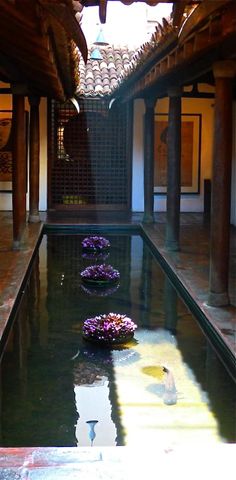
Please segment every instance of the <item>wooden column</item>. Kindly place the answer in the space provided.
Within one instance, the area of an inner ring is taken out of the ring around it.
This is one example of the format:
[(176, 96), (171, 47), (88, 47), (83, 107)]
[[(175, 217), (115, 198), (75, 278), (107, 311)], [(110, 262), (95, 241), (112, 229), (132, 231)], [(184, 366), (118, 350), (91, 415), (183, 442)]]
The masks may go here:
[(168, 250), (172, 251), (176, 251), (180, 249), (179, 244), (180, 218), (180, 203), (181, 181), (181, 89), (178, 87), (170, 89), (168, 93), (169, 97), (168, 136), (167, 141), (168, 141), (167, 156), (167, 209), (166, 236), (165, 245)]
[(39, 209), (39, 153), (40, 149), (39, 128), (39, 109), (40, 97), (31, 96), (29, 97), (30, 109), (30, 123), (29, 164), (29, 216), (28, 221), (32, 223), (40, 222)]
[(152, 98), (146, 98), (145, 101), (146, 110), (144, 118), (144, 210), (143, 223), (154, 223), (154, 115), (156, 99)]
[(26, 142), (25, 119), (24, 96), (15, 94), (13, 97), (13, 117), (12, 121), (13, 129), (13, 164), (12, 173), (13, 195), (12, 194), (13, 202), (13, 249), (19, 249), (22, 243), (26, 222)]
[(236, 73), (236, 63), (231, 61), (223, 61), (214, 63), (213, 70), (215, 81), (215, 110), (214, 133), (213, 161), (212, 176), (211, 220), (210, 257), (210, 270), (209, 289), (208, 304), (212, 306), (225, 306), (229, 304), (228, 285), (229, 263), (230, 225), (231, 176), (232, 156), (232, 107), (233, 103), (232, 92), (232, 80)]

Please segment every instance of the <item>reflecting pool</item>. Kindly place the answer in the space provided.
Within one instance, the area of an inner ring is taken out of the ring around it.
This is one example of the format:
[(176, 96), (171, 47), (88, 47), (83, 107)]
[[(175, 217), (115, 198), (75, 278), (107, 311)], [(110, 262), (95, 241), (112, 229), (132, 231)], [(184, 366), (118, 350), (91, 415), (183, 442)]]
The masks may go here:
[[(1, 399), (0, 446), (112, 446), (117, 445), (140, 446), (157, 445), (169, 448), (178, 445), (210, 444), (236, 442), (235, 385), (218, 359), (194, 318), (178, 295), (140, 235), (108, 232), (105, 237), (109, 239), (111, 246), (105, 257), (96, 259), (82, 252), (81, 242), (85, 235), (77, 234), (58, 234), (50, 233), (44, 236), (32, 269), (1, 364)], [(131, 342), (111, 349), (92, 344), (82, 338), (82, 324), (85, 319), (109, 312), (127, 314), (138, 326)], [(95, 262), (108, 263), (120, 272), (120, 282), (107, 289), (87, 287), (81, 284), (80, 272)]]

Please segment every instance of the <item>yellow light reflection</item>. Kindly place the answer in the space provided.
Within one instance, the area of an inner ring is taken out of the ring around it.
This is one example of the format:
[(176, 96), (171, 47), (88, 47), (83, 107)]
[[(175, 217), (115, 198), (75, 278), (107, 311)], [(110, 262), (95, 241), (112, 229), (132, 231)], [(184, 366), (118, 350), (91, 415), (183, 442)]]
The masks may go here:
[[(210, 408), (209, 400), (194, 376), (193, 372), (183, 360), (175, 339), (168, 331), (160, 330), (156, 332), (145, 330), (136, 331), (135, 337), (138, 343), (130, 348), (136, 351), (138, 360), (124, 365), (119, 364), (114, 355), (114, 366), (121, 421), (125, 431), (125, 445), (158, 445), (170, 447), (177, 445), (193, 443), (195, 444), (212, 443), (223, 441), (219, 438), (217, 422)], [(175, 396), (169, 397), (169, 393)]]

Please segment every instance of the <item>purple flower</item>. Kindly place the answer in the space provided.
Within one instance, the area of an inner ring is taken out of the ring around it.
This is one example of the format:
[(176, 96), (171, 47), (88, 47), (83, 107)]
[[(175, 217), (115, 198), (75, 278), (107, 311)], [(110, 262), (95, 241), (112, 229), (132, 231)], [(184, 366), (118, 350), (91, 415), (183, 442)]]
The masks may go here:
[(114, 269), (111, 265), (101, 264), (100, 265), (94, 264), (96, 265), (89, 266), (84, 270), (80, 273), (82, 280), (94, 280), (101, 281), (105, 280), (110, 281), (116, 281), (120, 278), (120, 274), (118, 270)]
[(82, 244), (82, 248), (88, 250), (99, 251), (104, 249), (108, 249), (110, 247), (110, 243), (106, 238), (99, 236), (91, 236), (83, 239)]
[(87, 260), (92, 260), (99, 261), (99, 260), (103, 262), (108, 259), (108, 258), (110, 254), (109, 252), (100, 251), (100, 253), (98, 250), (94, 251), (93, 251), (82, 253), (82, 258), (86, 259)]
[(127, 336), (132, 336), (134, 331), (138, 327), (130, 318), (122, 314), (110, 313), (101, 315), (85, 320), (83, 326), (82, 331), (85, 338), (103, 342), (108, 342), (112, 343), (119, 339), (120, 340), (124, 339), (124, 342)]

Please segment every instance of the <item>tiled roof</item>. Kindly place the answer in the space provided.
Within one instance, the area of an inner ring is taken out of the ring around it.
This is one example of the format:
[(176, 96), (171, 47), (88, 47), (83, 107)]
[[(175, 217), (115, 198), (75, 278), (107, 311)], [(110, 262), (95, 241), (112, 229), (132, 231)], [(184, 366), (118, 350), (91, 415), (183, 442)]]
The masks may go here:
[(92, 60), (90, 57), (93, 51), (98, 46), (93, 46), (89, 51), (87, 64), (86, 65), (81, 57), (79, 65), (80, 79), (80, 83), (77, 89), (77, 95), (88, 97), (91, 97), (108, 95), (115, 89), (118, 84), (118, 79), (123, 72), (127, 69), (132, 59), (135, 52), (127, 47), (126, 46), (118, 47), (111, 46), (99, 47), (100, 52), (103, 58), (100, 60)]
[[(168, 43), (168, 41), (178, 34), (178, 28), (174, 27), (171, 19), (162, 18), (162, 24), (158, 22), (154, 32), (151, 37), (150, 40), (141, 45), (134, 54), (129, 64), (126, 69), (122, 71), (117, 83), (116, 88), (123, 84), (127, 78), (132, 76), (134, 72), (142, 69), (147, 63), (162, 47)], [(115, 88), (112, 87), (112, 93), (114, 92)]]

